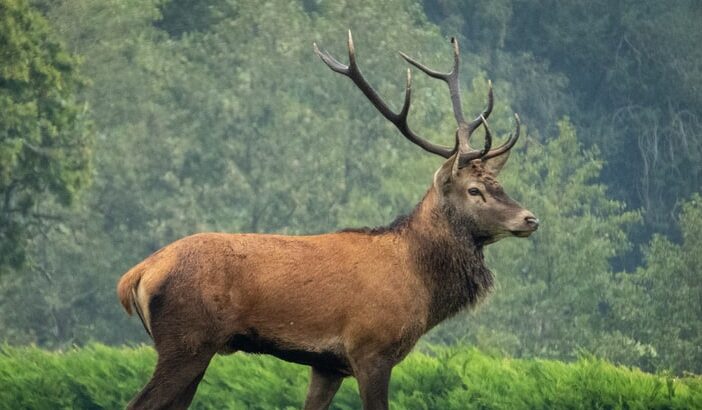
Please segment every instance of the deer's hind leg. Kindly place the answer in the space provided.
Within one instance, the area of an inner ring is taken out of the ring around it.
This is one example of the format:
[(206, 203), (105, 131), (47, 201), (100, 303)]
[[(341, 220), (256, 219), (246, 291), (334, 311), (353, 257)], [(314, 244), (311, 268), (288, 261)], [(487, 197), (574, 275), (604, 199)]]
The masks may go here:
[(202, 378), (209, 363), (215, 352), (211, 350), (201, 350), (195, 353), (187, 349), (162, 349), (159, 353), (157, 364), (153, 376), (147, 384), (129, 404), (127, 409), (186, 409), (192, 401), (198, 385)]
[(203, 370), (170, 405), (170, 408), (175, 409), (187, 409), (192, 401), (195, 394), (198, 386), (205, 374), (205, 370)]

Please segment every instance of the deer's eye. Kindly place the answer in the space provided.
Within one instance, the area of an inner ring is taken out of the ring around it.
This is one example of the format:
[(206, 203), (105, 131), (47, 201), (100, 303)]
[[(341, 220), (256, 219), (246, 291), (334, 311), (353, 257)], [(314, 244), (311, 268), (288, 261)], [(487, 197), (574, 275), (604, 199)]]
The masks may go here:
[(473, 196), (477, 196), (482, 194), (481, 193), (479, 189), (475, 188), (469, 188), (468, 191), (469, 195)]

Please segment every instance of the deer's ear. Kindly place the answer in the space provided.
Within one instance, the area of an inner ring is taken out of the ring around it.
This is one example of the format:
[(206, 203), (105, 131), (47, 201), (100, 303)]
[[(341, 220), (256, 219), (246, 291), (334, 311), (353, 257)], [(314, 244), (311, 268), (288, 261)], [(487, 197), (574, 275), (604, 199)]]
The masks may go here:
[(484, 164), (485, 167), (490, 170), (493, 174), (498, 175), (507, 161), (509, 157), (511, 150), (508, 150), (502, 154), (492, 158), (488, 159)]
[(456, 152), (444, 162), (440, 168), (436, 172), (434, 176), (434, 184), (437, 189), (442, 193), (444, 187), (452, 181), (458, 175), (459, 165), (459, 158), (460, 154)]

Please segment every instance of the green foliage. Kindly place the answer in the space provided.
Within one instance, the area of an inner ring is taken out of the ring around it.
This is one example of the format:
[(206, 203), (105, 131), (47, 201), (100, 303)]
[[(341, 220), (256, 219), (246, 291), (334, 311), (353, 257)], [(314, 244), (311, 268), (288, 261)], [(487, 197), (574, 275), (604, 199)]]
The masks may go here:
[(655, 236), (644, 251), (646, 258), (646, 264), (633, 273), (625, 275), (626, 281), (622, 284), (623, 292), (637, 297), (627, 303), (622, 302), (617, 307), (619, 317), (626, 318), (622, 330), (630, 332), (637, 339), (651, 345), (655, 354), (651, 356), (652, 367), (689, 370), (698, 373), (702, 372), (702, 287), (699, 275), (702, 270), (702, 198), (697, 194), (683, 204), (678, 223), (683, 235), (682, 243), (677, 244), (662, 236)]
[[(147, 161), (146, 157), (131, 156), (124, 148), (139, 146), (134, 144), (134, 137), (146, 137), (142, 123), (155, 117), (150, 109), (153, 89), (160, 84), (150, 83), (148, 76), (133, 62), (140, 52), (153, 57), (156, 48), (151, 45), (157, 31), (149, 26), (158, 16), (157, 9), (142, 1), (97, 2), (53, 2), (48, 5), (55, 32), (60, 33), (72, 52), (79, 51), (85, 62), (82, 71), (92, 85), (80, 89), (81, 97), (88, 101), (90, 109), (86, 114), (98, 131), (94, 146), (94, 162), (96, 166), (92, 184), (70, 213), (62, 212), (60, 223), (54, 222), (55, 229), (47, 230), (24, 246), (14, 242), (12, 246), (26, 250), (33, 260), (25, 275), (8, 276), (0, 287), (0, 305), (3, 313), (0, 317), (0, 325), (3, 329), (3, 339), (15, 343), (38, 343), (45, 346), (69, 345), (96, 337), (113, 343), (127, 322), (121, 311), (107, 301), (114, 300), (115, 270), (127, 269), (129, 261), (125, 256), (147, 247), (134, 236), (118, 251), (118, 243), (126, 239), (115, 234), (127, 221), (114, 214), (121, 210), (119, 202), (114, 211), (105, 204), (108, 198), (131, 191), (133, 187), (113, 185), (112, 180), (127, 177), (139, 169), (117, 168), (118, 163), (129, 164), (124, 158)], [(75, 45), (81, 42), (91, 45), (92, 53), (86, 53)], [(105, 229), (115, 217), (120, 219), (116, 230)], [(140, 43), (133, 36), (144, 39)], [(140, 117), (142, 121), (130, 121)], [(152, 47), (143, 51), (143, 46)]]
[[(644, 244), (653, 231), (672, 232), (674, 214), (667, 212), (679, 199), (699, 190), (702, 180), (702, 147), (699, 136), (702, 132), (702, 92), (702, 49), (696, 45), (702, 40), (702, 26), (696, 23), (702, 18), (702, 10), (696, 0), (684, 0), (669, 4), (653, 0), (631, 1), (606, 1), (548, 0), (544, 1), (476, 0), (468, 4), (461, 0), (423, 0), (427, 14), (447, 34), (461, 33), (472, 49), (485, 50), (480, 54), (489, 56), (489, 70), (518, 84), (513, 103), (529, 122), (551, 133), (550, 125), (565, 114), (571, 116), (586, 147), (599, 146), (604, 163), (602, 177), (612, 188), (612, 195), (633, 208), (642, 208), (646, 224), (637, 229), (634, 240)], [(634, 266), (633, 254), (628, 259), (628, 266)]]
[[(399, 49), (440, 70), (450, 67), (450, 46), (442, 34), (460, 34), (464, 109), (468, 116), (484, 107), (488, 77), (495, 82), (496, 105), (490, 121), (495, 135), (505, 135), (512, 127), (512, 111), (518, 111), (528, 127), (501, 178), (508, 192), (541, 218), (543, 227), (528, 240), (505, 240), (488, 248), (488, 265), (496, 272), (500, 286), (476, 314), (464, 315), (438, 329), (430, 338), (444, 342), (462, 340), (520, 357), (574, 358), (583, 350), (614, 361), (654, 369), (700, 371), (699, 263), (695, 233), (702, 229), (695, 205), (685, 205), (680, 237), (676, 236), (675, 205), (700, 187), (700, 130), (699, 9), (688, 0), (671, 5), (653, 2), (544, 2), (500, 0), (447, 0), (333, 1), (133, 0), (31, 1), (45, 13), (44, 18), (20, 0), (0, 0), (0, 53), (0, 85), (0, 190), (8, 201), (0, 203), (0, 265), (25, 266), (0, 279), (0, 325), (3, 341), (59, 348), (97, 340), (111, 344), (146, 339), (142, 327), (122, 313), (113, 291), (120, 274), (156, 249), (184, 235), (201, 231), (315, 233), (351, 226), (385, 224), (419, 202), (441, 160), (406, 142), (372, 107), (350, 81), (328, 70), (312, 53), (313, 40), (345, 62), (345, 29), (353, 29), (359, 62), (367, 77), (392, 107), (398, 108), (403, 96), (405, 63), (394, 52)], [(410, 125), (424, 137), (448, 145), (455, 129), (445, 86), (415, 71)], [(646, 263), (632, 259), (653, 230), (672, 234), (655, 238), (645, 249)], [(340, 395), (336, 405), (357, 408), (355, 395)], [(448, 379), (423, 378), (422, 383), (453, 383), (451, 372), (438, 366)], [(408, 408), (422, 388), (396, 398)], [(91, 149), (86, 124), (94, 126), (97, 137)], [(295, 406), (302, 392), (283, 392)], [(66, 209), (91, 176), (92, 185)], [(617, 272), (623, 260), (631, 272)], [(75, 54), (83, 60), (79, 77)]]
[(83, 108), (76, 102), (75, 92), (83, 83), (76, 70), (77, 58), (69, 54), (50, 30), (46, 20), (23, 0), (0, 0), (0, 274), (9, 268), (20, 268), (26, 261), (26, 249), (28, 242), (39, 230), (46, 229), (48, 222), (57, 218), (51, 203), (61, 206), (69, 205), (89, 179), (90, 141), (85, 122)]
[[(435, 349), (431, 354), (413, 353), (395, 369), (391, 385), (391, 409), (520, 409), (549, 408), (576, 409), (599, 408), (621, 409), (644, 408), (687, 409), (702, 406), (702, 380), (698, 377), (673, 378), (664, 374), (654, 375), (628, 368), (615, 366), (602, 360), (585, 356), (572, 363), (543, 360), (520, 360), (487, 355), (471, 348)], [(91, 408), (112, 409), (123, 408), (131, 397), (145, 384), (155, 363), (155, 354), (151, 348), (112, 348), (93, 343), (84, 349), (72, 349), (65, 352), (49, 352), (34, 347), (18, 348), (4, 347), (0, 353), (0, 408), (56, 409), (60, 408), (83, 409)], [(211, 364), (192, 404), (192, 409), (286, 409), (299, 408), (304, 400), (308, 371), (305, 367), (289, 364), (271, 357), (239, 354), (229, 357), (216, 357)], [(332, 405), (333, 409), (346, 410), (360, 408), (356, 384), (351, 378), (343, 384)]]
[(174, 37), (179, 37), (189, 33), (206, 31), (213, 25), (230, 15), (235, 8), (229, 8), (232, 4), (224, 0), (214, 0), (205, 2), (197, 0), (169, 0), (160, 2), (159, 7), (162, 17), (154, 24)]
[[(49, 7), (49, 15), (72, 49), (85, 56), (84, 72), (93, 82), (84, 97), (91, 102), (92, 118), (101, 134), (96, 142), (95, 161), (99, 166), (83, 207), (72, 216), (64, 231), (53, 232), (37, 245), (39, 268), (32, 277), (6, 283), (3, 295), (7, 307), (32, 300), (41, 309), (11, 310), (0, 321), (11, 330), (6, 338), (15, 343), (35, 342), (45, 346), (62, 346), (86, 342), (92, 336), (106, 342), (145, 337), (138, 324), (128, 321), (114, 300), (114, 285), (120, 274), (146, 255), (181, 236), (200, 231), (311, 233), (339, 229), (345, 224), (376, 224), (391, 221), (399, 207), (409, 209), (431, 179), (431, 164), (418, 193), (397, 188), (389, 194), (381, 191), (390, 186), (385, 177), (406, 162), (429, 161), (385, 123), (352, 84), (327, 69), (314, 55), (310, 40), (325, 41), (322, 45), (343, 56), (345, 35), (336, 22), (354, 19), (360, 58), (371, 79), (392, 104), (400, 104), (403, 80), (398, 58), (374, 42), (379, 37), (426, 58), (450, 62), (450, 47), (431, 26), (414, 25), (422, 16), (399, 0), (395, 16), (384, 15), (385, 5), (332, 4), (310, 17), (297, 3), (233, 4), (234, 14), (205, 30), (173, 40), (153, 26), (159, 19), (157, 3), (99, 1), (77, 4), (66, 2)], [(418, 124), (444, 123), (428, 135), (450, 139), (451, 125), (442, 119), (450, 114), (447, 92), (437, 93), (426, 79), (418, 79), (412, 116)], [(389, 18), (407, 28), (390, 33), (383, 29)], [(52, 283), (40, 272), (51, 272)]]

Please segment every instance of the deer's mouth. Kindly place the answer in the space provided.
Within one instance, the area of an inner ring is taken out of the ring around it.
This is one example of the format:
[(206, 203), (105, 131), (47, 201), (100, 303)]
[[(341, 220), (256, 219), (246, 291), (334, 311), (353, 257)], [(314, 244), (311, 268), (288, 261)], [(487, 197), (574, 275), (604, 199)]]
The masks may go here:
[(514, 230), (509, 232), (514, 236), (522, 238), (525, 238), (529, 236), (539, 228), (533, 228), (535, 229), (523, 230)]
[(513, 230), (511, 232), (513, 236), (525, 238), (529, 236), (538, 229), (539, 225), (539, 219), (532, 215), (528, 215), (524, 220), (524, 225), (521, 226), (526, 228), (525, 229)]

